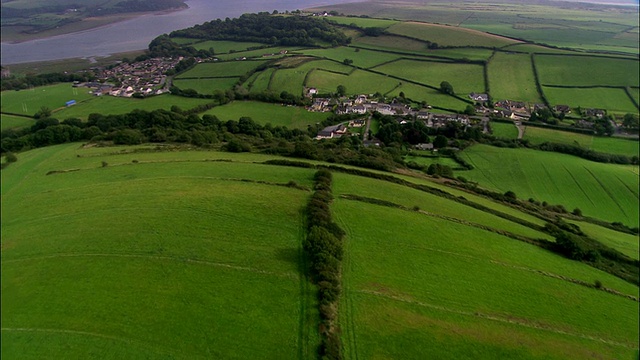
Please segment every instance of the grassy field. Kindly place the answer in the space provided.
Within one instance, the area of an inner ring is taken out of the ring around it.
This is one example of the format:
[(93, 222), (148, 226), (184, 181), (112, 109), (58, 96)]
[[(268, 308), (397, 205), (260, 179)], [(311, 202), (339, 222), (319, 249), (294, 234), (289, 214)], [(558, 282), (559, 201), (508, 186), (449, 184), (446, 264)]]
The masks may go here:
[(201, 78), (197, 79), (175, 79), (172, 84), (183, 90), (188, 89), (192, 89), (196, 90), (199, 94), (213, 94), (217, 90), (223, 90), (232, 89), (234, 85), (238, 82), (239, 78)]
[(251, 84), (250, 90), (253, 92), (262, 92), (268, 90), (271, 77), (273, 73), (276, 69), (274, 68), (269, 68), (261, 72), (254, 74), (255, 79), (251, 79), (251, 83), (250, 84), (248, 80), (245, 84), (245, 87)]
[(592, 238), (597, 240), (606, 245), (613, 248), (630, 257), (637, 260), (640, 258), (640, 240), (636, 234), (636, 236), (628, 234), (622, 233), (587, 222), (571, 221), (573, 223), (579, 226), (583, 232)]
[[(454, 97), (443, 94), (436, 90), (423, 86), (421, 86), (405, 82), (402, 82), (402, 84), (386, 94), (387, 97), (399, 96), (400, 91), (404, 93), (406, 98), (408, 98), (416, 102), (426, 101), (430, 105), (451, 109), (455, 111), (463, 111), (468, 104)], [(434, 108), (433, 113), (441, 113), (443, 112)]]
[(631, 60), (611, 58), (579, 56), (568, 56), (536, 55), (535, 61), (540, 79), (540, 83), (544, 85), (561, 85), (568, 86), (572, 85), (581, 86), (601, 85), (618, 86), (637, 86), (640, 82), (640, 77), (639, 62), (636, 60)]
[(35, 123), (34, 119), (23, 117), (5, 114), (0, 114), (0, 130), (3, 130), (13, 128), (19, 128), (31, 126)]
[(205, 63), (197, 64), (194, 68), (183, 73), (177, 76), (176, 79), (185, 78), (205, 78), (218, 77), (239, 76), (243, 75), (259, 66), (263, 62), (259, 61), (223, 61), (221, 62)]
[(484, 92), (484, 82), (482, 66), (469, 64), (461, 64), (407, 60), (399, 60), (394, 62), (382, 65), (375, 68), (375, 70), (387, 74), (429, 85), (439, 88), (441, 81), (447, 81), (452, 85), (456, 94), (466, 97), (470, 92)]
[(357, 94), (372, 94), (376, 92), (386, 93), (394, 89), (399, 85), (400, 81), (398, 80), (361, 70), (356, 70), (350, 75), (342, 75), (320, 70), (317, 70), (312, 72), (308, 78), (308, 86), (317, 88), (319, 92), (335, 92), (338, 85), (344, 85), (348, 94), (356, 95)]
[(364, 68), (368, 68), (399, 58), (399, 55), (373, 51), (356, 49), (348, 47), (336, 47), (338, 48), (324, 49), (314, 49), (304, 50), (303, 53), (320, 57), (324, 57), (341, 62), (346, 59), (349, 59), (353, 61), (353, 65)]
[(491, 60), (488, 66), (489, 83), (491, 95), (495, 100), (502, 100), (506, 99), (538, 103), (543, 103), (536, 88), (535, 77), (531, 63), (530, 56), (526, 54), (516, 54), (497, 52)]
[(516, 139), (518, 135), (518, 130), (514, 124), (491, 122), (490, 126), (493, 132), (492, 134), (497, 137), (501, 138), (512, 139)]
[(274, 126), (285, 126), (289, 128), (293, 128), (306, 129), (307, 125), (313, 125), (326, 119), (328, 115), (327, 113), (311, 112), (307, 111), (303, 108), (290, 106), (284, 106), (277, 104), (271, 104), (252, 101), (236, 101), (226, 105), (216, 107), (204, 113), (214, 115), (224, 121), (232, 119), (237, 121), (240, 117), (245, 116), (251, 117), (256, 123), (263, 124), (270, 123)]
[(484, 60), (488, 59), (492, 53), (491, 49), (470, 48), (428, 49), (426, 41), (422, 41), (398, 36), (388, 35), (383, 35), (376, 37), (360, 37), (354, 40), (354, 45), (375, 50), (395, 51), (412, 54), (425, 56), (440, 57), (455, 59)]
[[(265, 46), (265, 44), (252, 42), (240, 42), (217, 40), (219, 41), (208, 40), (210, 41), (199, 42), (192, 45), (195, 48), (199, 50), (201, 49), (208, 50), (213, 47), (214, 51), (214, 54), (226, 54), (232, 52), (244, 51), (251, 47)], [(269, 50), (265, 48), (264, 52), (269, 52)]]
[(572, 107), (595, 108), (606, 109), (611, 113), (616, 113), (620, 114), (629, 113), (638, 113), (638, 109), (633, 103), (626, 93), (624, 89), (608, 88), (560, 88), (543, 86), (543, 91), (548, 100), (552, 104), (565, 104)]
[[(243, 178), (285, 183), (292, 180), (309, 187), (312, 174), (311, 170), (218, 162), (171, 162), (174, 157), (184, 157), (186, 153), (134, 154), (141, 161), (133, 167), (129, 155), (108, 155), (119, 148), (101, 149), (102, 155), (71, 144), (21, 153), (19, 162), (2, 171), (2, 278), (2, 357), (38, 358), (51, 357), (89, 358), (100, 348), (102, 358), (160, 357), (167, 358), (248, 358), (311, 358), (317, 341), (314, 295), (299, 271), (302, 211), (309, 193), (285, 187), (236, 181)], [(47, 171), (82, 167), (76, 172), (46, 176)], [(208, 156), (202, 152), (190, 152), (191, 161)], [(100, 160), (110, 162), (107, 168), (99, 167)]]
[[(632, 358), (637, 344), (637, 306), (633, 301), (535, 273), (533, 269), (577, 278), (600, 279), (605, 283), (612, 282), (632, 293), (637, 293), (637, 287), (624, 285), (617, 279), (578, 263), (569, 262), (543, 250), (490, 233), (416, 213), (337, 199), (333, 208), (340, 225), (347, 230), (347, 257), (344, 261), (343, 273), (344, 293), (340, 306), (340, 319), (346, 359), (419, 358), (426, 353), (438, 359), (493, 359), (497, 358), (539, 359)], [(618, 345), (603, 344), (600, 339), (612, 340)], [(375, 225), (383, 218), (386, 226)], [(532, 299), (536, 299), (536, 306), (530, 306)]]
[(474, 170), (464, 172), (463, 176), (470, 180), (479, 182), (481, 186), (500, 192), (514, 191), (520, 199), (534, 198), (539, 201), (546, 201), (550, 204), (563, 204), (569, 212), (578, 207), (587, 215), (611, 222), (618, 221), (631, 226), (638, 226), (639, 205), (638, 196), (638, 167), (598, 163), (567, 155), (526, 149), (511, 149), (499, 148), (482, 145), (476, 145), (462, 152), (462, 156), (474, 166)]
[(362, 28), (373, 27), (386, 28), (390, 26), (398, 23), (398, 21), (394, 20), (368, 18), (350, 17), (333, 16), (329, 19), (333, 22), (344, 25), (355, 25)]
[(514, 40), (477, 31), (458, 27), (412, 22), (402, 22), (388, 28), (387, 31), (394, 34), (402, 35), (412, 37), (418, 39), (432, 42), (442, 46), (468, 46), (491, 47), (500, 47), (519, 42)]
[(545, 142), (551, 142), (578, 145), (595, 151), (614, 154), (619, 154), (631, 156), (636, 156), (640, 155), (639, 143), (636, 141), (611, 137), (601, 137), (590, 135), (566, 132), (530, 126), (526, 128), (523, 138), (528, 140), (532, 143), (537, 144)]
[(183, 109), (189, 109), (201, 104), (205, 104), (212, 101), (208, 99), (187, 98), (166, 94), (142, 99), (127, 98), (119, 97), (105, 96), (95, 97), (88, 101), (63, 109), (54, 113), (53, 116), (61, 120), (69, 118), (78, 118), (86, 120), (91, 113), (99, 113), (105, 115), (110, 115), (124, 114), (136, 109), (151, 111), (157, 109), (164, 109), (169, 110), (174, 104)]
[(32, 116), (42, 108), (40, 107), (46, 107), (52, 110), (64, 108), (66, 101), (75, 100), (79, 103), (71, 107), (80, 106), (82, 101), (92, 99), (93, 97), (87, 88), (73, 88), (71, 83), (62, 83), (58, 84), (39, 87), (26, 90), (14, 91), (4, 91), (0, 93), (0, 111), (18, 114), (22, 114)]

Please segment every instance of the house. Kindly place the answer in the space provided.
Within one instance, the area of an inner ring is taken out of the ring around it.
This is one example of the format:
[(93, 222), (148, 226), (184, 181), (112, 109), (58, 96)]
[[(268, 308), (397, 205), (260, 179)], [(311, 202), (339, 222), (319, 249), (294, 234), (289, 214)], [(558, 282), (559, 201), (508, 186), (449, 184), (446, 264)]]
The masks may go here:
[(346, 113), (350, 113), (365, 114), (367, 110), (365, 106), (361, 105), (357, 105), (353, 106), (347, 106)]
[(416, 118), (421, 120), (425, 120), (429, 119), (430, 114), (428, 111), (424, 110), (417, 111)]
[(343, 135), (347, 132), (347, 127), (343, 124), (340, 124), (336, 125), (327, 127), (317, 133), (316, 139), (323, 139), (330, 138), (339, 137)]
[(415, 149), (422, 150), (433, 150), (434, 148), (433, 144), (431, 143), (420, 143), (416, 145), (415, 144)]
[(392, 110), (391, 106), (387, 104), (378, 104), (374, 111), (378, 111), (381, 115), (393, 115), (395, 114)]
[(349, 121), (349, 127), (361, 127), (365, 125), (366, 124), (366, 120), (362, 119), (356, 119), (358, 120), (353, 120)]
[(490, 99), (489, 98), (488, 94), (482, 93), (478, 94), (478, 93), (473, 92), (469, 94), (469, 97), (473, 100), (477, 102), (486, 102)]
[(568, 114), (571, 113), (571, 108), (567, 105), (557, 105), (554, 107), (554, 111), (558, 113)]
[(547, 106), (544, 104), (534, 104), (532, 110), (533, 112), (537, 112), (544, 109), (547, 109)]
[(366, 102), (367, 101), (367, 97), (364, 95), (358, 95), (354, 101), (355, 104), (362, 104)]
[(307, 89), (307, 94), (309, 97), (313, 97), (312, 96), (317, 94), (318, 92), (319, 91), (315, 88), (311, 88)]
[(594, 117), (601, 118), (605, 116), (605, 110), (599, 109), (584, 109), (583, 113), (584, 113), (585, 116), (590, 117)]

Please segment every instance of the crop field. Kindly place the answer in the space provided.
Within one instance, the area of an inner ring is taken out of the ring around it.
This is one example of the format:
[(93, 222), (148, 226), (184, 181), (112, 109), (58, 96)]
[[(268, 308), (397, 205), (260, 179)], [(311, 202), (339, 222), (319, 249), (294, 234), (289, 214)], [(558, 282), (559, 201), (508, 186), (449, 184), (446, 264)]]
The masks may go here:
[[(265, 46), (265, 44), (253, 42), (238, 42), (234, 41), (212, 40), (208, 40), (210, 41), (199, 42), (192, 45), (195, 48), (199, 50), (208, 50), (213, 47), (214, 54), (226, 54), (232, 52), (244, 51), (251, 47), (256, 47)], [(269, 52), (268, 48), (263, 50), (266, 52)], [(174, 37), (171, 39), (175, 41)]]
[(380, 19), (368, 18), (350, 17), (332, 16), (329, 21), (335, 22), (339, 24), (346, 25), (350, 25), (354, 24), (359, 27), (363, 28), (372, 27), (386, 28), (390, 26), (398, 23), (400, 21), (392, 20)]
[(583, 232), (592, 238), (597, 240), (606, 245), (617, 250), (633, 259), (639, 260), (640, 256), (640, 240), (638, 236), (619, 232), (587, 222), (575, 221), (570, 221), (579, 226)]
[(512, 139), (516, 139), (518, 135), (518, 130), (514, 124), (491, 122), (490, 126), (493, 132), (492, 134), (497, 137), (501, 138)]
[(599, 85), (618, 86), (637, 86), (640, 82), (639, 60), (632, 60), (611, 58), (578, 56), (568, 56), (536, 55), (535, 61), (540, 79), (541, 85), (586, 86), (595, 86)]
[(449, 63), (419, 61), (409, 60), (399, 60), (375, 68), (375, 70), (381, 72), (433, 86), (439, 88), (441, 81), (447, 81), (452, 85), (456, 94), (466, 97), (471, 92), (484, 92), (484, 79), (482, 66), (478, 65)]
[(13, 128), (19, 128), (31, 126), (35, 123), (34, 119), (24, 117), (5, 114), (0, 114), (0, 130), (3, 130)]
[[(84, 100), (90, 99), (93, 97), (87, 88), (73, 88), (71, 83), (59, 83), (61, 84), (51, 85), (17, 91), (4, 91), (0, 93), (0, 111), (5, 112), (32, 116), (42, 108), (40, 107), (46, 107), (52, 110), (64, 108), (66, 101), (75, 100), (79, 103)], [(77, 104), (71, 107), (81, 105)]]
[(526, 128), (523, 138), (528, 140), (534, 144), (539, 144), (545, 142), (551, 142), (577, 145), (599, 152), (632, 156), (638, 156), (640, 152), (638, 141), (629, 140), (620, 138), (610, 137), (602, 137), (584, 134), (560, 131), (530, 126)]
[[(253, 164), (214, 162), (171, 162), (173, 153), (135, 154), (140, 161), (147, 157), (151, 162), (117, 166), (123, 155), (107, 155), (112, 149), (103, 149), (104, 156), (86, 158), (78, 143), (41, 149), (21, 154), (19, 161), (2, 172), (2, 292), (2, 356), (28, 358), (61, 357), (87, 358), (102, 348), (101, 358), (159, 357), (276, 358), (309, 357), (316, 352), (312, 345), (316, 343), (314, 295), (299, 272), (301, 211), (307, 200), (308, 192), (280, 186), (242, 182), (233, 179), (245, 178), (285, 183), (291, 180), (310, 186), (311, 170), (288, 168), (281, 169)], [(81, 171), (45, 176), (48, 171), (78, 167)], [(192, 159), (202, 158), (203, 152), (192, 152)], [(99, 160), (110, 162), (107, 168), (100, 167)]]
[(526, 54), (514, 54), (497, 52), (491, 60), (488, 67), (489, 84), (491, 95), (495, 100), (505, 100), (505, 99), (539, 103), (543, 103), (536, 88), (535, 77), (531, 63), (530, 56)]
[(565, 104), (574, 107), (593, 108), (606, 109), (610, 112), (621, 114), (628, 113), (638, 113), (638, 109), (633, 103), (626, 93), (624, 89), (610, 88), (562, 88), (543, 86), (543, 91), (548, 100), (552, 104)]
[(386, 93), (396, 88), (399, 84), (398, 80), (361, 70), (354, 71), (351, 75), (347, 76), (320, 70), (317, 70), (312, 72), (308, 78), (307, 86), (316, 87), (319, 92), (335, 92), (338, 85), (344, 85), (348, 94), (371, 94), (377, 92)]
[(97, 113), (105, 115), (113, 115), (124, 114), (136, 109), (150, 111), (158, 109), (170, 110), (172, 106), (176, 105), (183, 109), (188, 109), (211, 102), (211, 99), (186, 98), (168, 94), (164, 94), (143, 99), (129, 98), (106, 96), (95, 97), (88, 101), (63, 109), (54, 113), (53, 117), (63, 120), (69, 118), (78, 118), (86, 120), (91, 113)]
[(270, 123), (274, 126), (285, 126), (289, 128), (293, 128), (306, 129), (307, 125), (313, 125), (327, 119), (328, 113), (310, 112), (301, 107), (287, 106), (251, 101), (234, 101), (232, 103), (216, 107), (202, 114), (216, 115), (221, 121), (232, 120), (237, 120), (241, 117), (245, 116), (250, 117), (257, 123), (262, 124)]
[(213, 94), (217, 90), (223, 90), (232, 89), (237, 82), (239, 78), (200, 78), (198, 79), (177, 79), (173, 81), (173, 84), (183, 90), (188, 89), (192, 89), (196, 91), (201, 94)]
[(304, 50), (303, 53), (307, 55), (311, 55), (320, 57), (324, 57), (341, 62), (346, 59), (349, 59), (353, 61), (353, 65), (364, 68), (369, 68), (393, 60), (398, 59), (400, 55), (368, 50), (356, 49), (348, 47), (336, 47), (338, 48), (322, 49), (314, 49)]
[(387, 31), (393, 34), (403, 35), (418, 39), (435, 43), (442, 46), (468, 46), (491, 47), (500, 47), (519, 42), (514, 40), (477, 31), (458, 27), (412, 22), (403, 22), (387, 28)]
[(224, 61), (222, 62), (204, 63), (198, 64), (192, 69), (185, 72), (177, 76), (176, 79), (185, 78), (205, 78), (220, 77), (239, 76), (243, 75), (259, 66), (263, 62), (259, 61)]
[[(343, 269), (343, 294), (340, 306), (340, 320), (346, 359), (404, 358), (419, 358), (426, 353), (438, 359), (495, 359), (497, 354), (505, 358), (531, 359), (544, 358), (548, 359), (587, 358), (595, 355), (607, 358), (632, 358), (637, 344), (637, 304), (627, 299), (532, 272), (536, 269), (575, 278), (598, 279), (604, 283), (612, 282), (631, 293), (637, 293), (637, 287), (621, 283), (618, 279), (576, 262), (569, 262), (541, 249), (494, 234), (416, 213), (338, 199), (332, 205), (340, 226), (347, 230), (346, 253)], [(611, 341), (618, 345), (603, 343), (600, 339)], [(379, 226), (380, 219), (384, 219), (385, 226)], [(530, 306), (532, 299), (536, 299), (536, 306)]]
[(474, 166), (473, 170), (465, 171), (463, 176), (472, 181), (477, 181), (481, 186), (500, 192), (513, 191), (521, 199), (533, 198), (539, 201), (546, 201), (550, 204), (562, 204), (569, 212), (578, 207), (585, 215), (611, 222), (618, 221), (633, 227), (639, 224), (638, 167), (593, 162), (568, 155), (524, 149), (513, 149), (499, 148), (482, 145), (476, 145), (462, 152), (462, 157)]

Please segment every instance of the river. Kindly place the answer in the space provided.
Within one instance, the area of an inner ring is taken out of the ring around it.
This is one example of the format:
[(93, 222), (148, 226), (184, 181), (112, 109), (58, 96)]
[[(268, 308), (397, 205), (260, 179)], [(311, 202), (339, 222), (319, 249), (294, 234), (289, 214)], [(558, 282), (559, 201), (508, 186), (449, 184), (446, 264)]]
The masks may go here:
[(325, 5), (353, 2), (358, 0), (188, 0), (189, 9), (161, 14), (149, 14), (125, 21), (90, 30), (13, 44), (9, 43), (1, 43), (0, 54), (0, 61), (2, 65), (7, 65), (19, 63), (75, 58), (96, 57), (122, 52), (137, 50), (146, 48), (149, 42), (159, 35), (219, 18), (233, 18), (245, 13), (276, 10), (280, 11), (301, 9)]

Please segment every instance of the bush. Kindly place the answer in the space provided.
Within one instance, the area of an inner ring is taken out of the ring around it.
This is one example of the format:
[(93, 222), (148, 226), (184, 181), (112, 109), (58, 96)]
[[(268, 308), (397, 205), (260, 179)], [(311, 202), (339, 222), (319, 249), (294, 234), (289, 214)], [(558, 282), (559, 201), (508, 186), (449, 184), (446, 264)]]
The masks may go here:
[(6, 162), (11, 163), (16, 162), (18, 160), (17, 156), (13, 153), (11, 152), (7, 152), (5, 156)]

